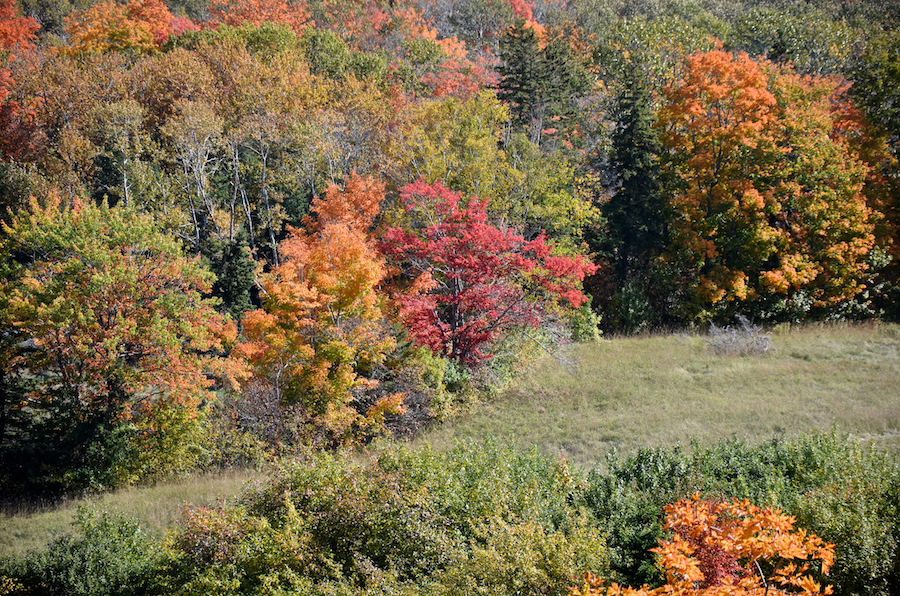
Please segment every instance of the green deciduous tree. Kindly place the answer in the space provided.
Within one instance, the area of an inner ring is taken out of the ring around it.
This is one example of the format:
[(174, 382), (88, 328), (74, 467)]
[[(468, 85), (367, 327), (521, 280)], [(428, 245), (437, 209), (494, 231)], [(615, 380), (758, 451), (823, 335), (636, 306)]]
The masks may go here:
[(733, 48), (777, 62), (791, 63), (799, 72), (821, 74), (841, 72), (854, 56), (862, 37), (860, 32), (843, 22), (831, 18), (822, 11), (803, 6), (795, 12), (766, 7), (759, 7), (748, 11), (738, 19), (728, 41)]
[(213, 277), (194, 259), (184, 258), (179, 241), (160, 232), (151, 219), (130, 209), (82, 203), (64, 206), (59, 199), (49, 196), (44, 207), (33, 201), (30, 209), (13, 217), (0, 241), (0, 255), (5, 274), (0, 290), (3, 297), (2, 331), (6, 348), (1, 366), (6, 376), (21, 374), (33, 381), (23, 400), (3, 405), (27, 418), (29, 423), (7, 433), (8, 449), (3, 461), (17, 463), (12, 453), (27, 454), (32, 469), (18, 469), (27, 477), (14, 479), (23, 482), (41, 480), (49, 486), (78, 489), (85, 484), (112, 484), (168, 471), (189, 464), (189, 441), (196, 439), (202, 403), (214, 399), (212, 374), (232, 378), (239, 372), (218, 354), (235, 338), (236, 328), (202, 295), (209, 291)]
[(598, 67), (610, 77), (624, 79), (630, 68), (639, 67), (642, 71), (655, 93), (676, 79), (681, 69), (684, 57), (690, 53), (712, 50), (716, 44), (709, 31), (676, 16), (669, 16), (652, 19), (636, 16), (620, 20), (610, 36), (597, 49)]
[(484, 48), (496, 52), (496, 43), (501, 34), (514, 19), (515, 15), (510, 3), (505, 0), (467, 0), (455, 3), (454, 8), (447, 18), (453, 35), (475, 48)]
[(445, 187), (468, 196), (476, 195), (488, 200), (488, 212), (496, 219), (516, 226), (531, 240), (544, 229), (550, 237), (569, 248), (579, 248), (582, 228), (597, 219), (597, 211), (576, 187), (574, 167), (560, 155), (547, 155), (521, 133), (504, 134), (508, 119), (508, 111), (491, 92), (484, 91), (468, 99), (447, 98), (411, 107), (405, 117), (405, 125), (393, 138), (387, 150), (396, 164), (389, 172), (396, 186), (411, 184), (420, 178), (430, 183), (441, 181)]

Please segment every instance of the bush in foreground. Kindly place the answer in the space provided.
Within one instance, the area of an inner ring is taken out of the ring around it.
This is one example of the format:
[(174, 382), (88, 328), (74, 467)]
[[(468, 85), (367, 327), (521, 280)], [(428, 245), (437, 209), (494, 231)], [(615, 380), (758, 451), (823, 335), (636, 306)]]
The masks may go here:
[(531, 453), (521, 454), (492, 444), (485, 446), (463, 445), (445, 454), (426, 450), (393, 449), (365, 465), (341, 456), (310, 452), (283, 466), (270, 481), (248, 492), (238, 504), (211, 509), (198, 507), (187, 511), (171, 546), (172, 561), (168, 569), (167, 588), (172, 594), (252, 594), (275, 593), (332, 594), (453, 594), (466, 593), (563, 595), (572, 578), (590, 570), (608, 569), (603, 535), (593, 517), (578, 505), (580, 488), (564, 465)]
[(698, 491), (711, 498), (748, 500), (760, 507), (776, 507), (795, 517), (797, 525), (835, 544), (835, 564), (828, 578), (837, 594), (877, 596), (896, 594), (900, 588), (900, 471), (897, 461), (835, 433), (805, 436), (794, 440), (774, 439), (758, 446), (731, 439), (706, 447), (695, 446), (691, 453), (681, 449), (644, 449), (629, 458), (609, 457), (608, 472), (593, 472), (585, 497), (596, 517), (605, 523), (615, 581), (630, 585), (661, 585), (665, 579), (650, 550), (664, 537), (663, 507)]
[(654, 589), (647, 586), (638, 589), (624, 588), (616, 584), (605, 587), (599, 578), (590, 574), (585, 576), (585, 586), (572, 590), (572, 596), (756, 596), (799, 594), (810, 596), (833, 593), (831, 587), (815, 581), (813, 576), (816, 571), (827, 574), (834, 558), (834, 546), (802, 530), (794, 530), (794, 518), (772, 508), (760, 509), (745, 501), (724, 502), (704, 500), (698, 494), (666, 507), (666, 528), (673, 535), (651, 551), (659, 555), (667, 580), (665, 585)]
[(53, 596), (57, 595), (78, 596), (135, 596), (146, 593), (148, 581), (160, 564), (162, 552), (143, 531), (137, 521), (125, 517), (97, 511), (86, 506), (78, 510), (76, 518), (76, 532), (53, 539), (45, 550), (31, 553), (20, 560), (0, 562), (0, 576), (6, 583), (0, 585), (0, 594)]
[[(463, 444), (448, 452), (392, 447), (367, 458), (309, 451), (286, 463), (268, 480), (248, 489), (238, 501), (211, 507), (186, 508), (176, 532), (161, 546), (148, 541), (135, 522), (104, 514), (82, 512), (75, 535), (56, 539), (48, 548), (17, 560), (0, 561), (0, 594), (73, 594), (246, 595), (255, 594), (448, 596), (458, 594), (561, 596), (588, 571), (625, 585), (647, 585), (651, 591), (667, 582), (652, 550), (671, 537), (664, 525), (665, 506), (698, 492), (713, 503), (748, 502), (761, 509), (776, 508), (797, 519), (794, 526), (834, 544), (834, 564), (827, 578), (837, 594), (884, 596), (898, 593), (900, 586), (900, 469), (894, 460), (833, 433), (751, 445), (734, 440), (692, 449), (645, 449), (628, 458), (610, 457), (608, 469), (581, 480), (563, 464), (533, 452), (521, 453), (493, 444)], [(741, 515), (713, 512), (732, 521)]]

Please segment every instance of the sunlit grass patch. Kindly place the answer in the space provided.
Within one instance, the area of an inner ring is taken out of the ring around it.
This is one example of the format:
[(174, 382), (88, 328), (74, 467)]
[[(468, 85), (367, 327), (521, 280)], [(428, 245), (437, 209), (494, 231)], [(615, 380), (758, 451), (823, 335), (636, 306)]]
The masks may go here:
[(238, 496), (246, 483), (255, 477), (255, 473), (243, 469), (223, 472), (204, 474), (144, 487), (131, 487), (93, 497), (69, 500), (51, 507), (32, 509), (21, 508), (16, 510), (0, 513), (0, 555), (19, 555), (31, 550), (43, 547), (55, 535), (70, 531), (78, 506), (91, 503), (98, 509), (137, 518), (151, 535), (161, 538), (167, 530), (172, 528), (183, 504), (211, 504), (221, 500), (232, 499)]
[(900, 443), (900, 326), (879, 324), (875, 325), (817, 325), (793, 329), (781, 328), (772, 333), (773, 351), (754, 357), (715, 354), (702, 336), (682, 334), (607, 340), (574, 346), (572, 354), (579, 366), (568, 370), (549, 357), (539, 362), (499, 399), (478, 412), (435, 428), (422, 438), (439, 446), (451, 444), (457, 438), (507, 437), (521, 447), (536, 445), (547, 454), (563, 457), (578, 467), (594, 467), (612, 448), (627, 453), (643, 446), (667, 446), (695, 441), (706, 444), (724, 437), (737, 437), (757, 442), (778, 434), (792, 436), (818, 429), (836, 428), (894, 450)]

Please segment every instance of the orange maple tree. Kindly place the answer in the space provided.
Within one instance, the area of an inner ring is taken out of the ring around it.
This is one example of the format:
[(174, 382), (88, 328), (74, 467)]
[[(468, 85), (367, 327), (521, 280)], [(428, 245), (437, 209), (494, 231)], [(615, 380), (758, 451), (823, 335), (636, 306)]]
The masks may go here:
[(724, 502), (702, 499), (699, 494), (666, 507), (667, 519), (666, 528), (674, 535), (652, 551), (658, 554), (668, 582), (657, 588), (644, 587), (636, 588), (624, 587), (614, 583), (607, 585), (598, 577), (587, 573), (583, 586), (570, 588), (573, 596), (753, 596), (799, 594), (808, 596), (832, 594), (831, 586), (821, 586), (811, 575), (812, 563), (818, 559), (821, 573), (827, 574), (834, 560), (834, 546), (801, 529), (794, 530), (795, 519), (776, 509), (755, 507), (747, 501)]
[(0, 0), (0, 104), (4, 103), (9, 95), (9, 91), (14, 83), (12, 72), (9, 67), (10, 63), (14, 61), (17, 53), (32, 48), (36, 32), (41, 27), (35, 19), (19, 16), (15, 0)]
[(378, 384), (364, 373), (380, 365), (395, 341), (383, 332), (383, 319), (377, 287), (385, 275), (384, 262), (367, 235), (384, 193), (384, 185), (352, 173), (343, 189), (334, 184), (328, 186), (324, 197), (313, 200), (311, 210), (316, 216), (305, 219), (306, 229), (290, 228), (289, 235), (279, 246), (280, 263), (259, 279), (264, 307), (246, 314), (243, 323), (245, 340), (235, 348), (235, 354), (245, 359), (252, 365), (257, 382), (266, 383), (279, 404), (299, 406), (307, 423), (327, 441), (341, 442), (352, 439), (353, 431), (379, 423), (387, 411), (402, 411), (402, 395), (396, 394), (385, 397), (362, 413), (354, 407), (354, 391), (364, 391)]
[(259, 26), (265, 23), (273, 23), (286, 25), (299, 35), (310, 23), (310, 13), (303, 2), (289, 2), (285, 0), (211, 0), (208, 6), (212, 15), (212, 24), (223, 23), (230, 26), (237, 27), (247, 24)]
[(110, 1), (99, 2), (85, 10), (76, 9), (65, 18), (65, 30), (69, 37), (69, 45), (68, 52), (73, 55), (79, 55), (114, 51), (144, 53), (155, 52), (174, 32), (194, 28), (184, 19), (175, 19), (163, 0), (131, 0), (126, 4), (120, 4)]
[(874, 244), (872, 213), (863, 194), (867, 167), (833, 133), (835, 123), (829, 100), (834, 87), (828, 79), (804, 77), (747, 56), (716, 50), (687, 57), (683, 77), (667, 91), (666, 103), (660, 111), (658, 125), (668, 152), (664, 154), (664, 170), (670, 181), (671, 240), (666, 257), (680, 267), (687, 286), (687, 317), (702, 319), (712, 317), (715, 312), (758, 307), (760, 312), (794, 308), (791, 303), (807, 303), (813, 308), (828, 308), (852, 299), (862, 290), (868, 266), (866, 256)]

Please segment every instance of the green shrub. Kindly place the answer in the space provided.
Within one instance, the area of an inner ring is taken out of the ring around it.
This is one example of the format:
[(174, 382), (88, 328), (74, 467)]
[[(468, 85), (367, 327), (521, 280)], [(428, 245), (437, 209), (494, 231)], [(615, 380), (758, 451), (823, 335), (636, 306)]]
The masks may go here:
[(47, 407), (48, 415), (35, 417), (31, 412), (15, 421), (14, 440), (0, 444), (0, 498), (12, 500), (35, 497), (52, 499), (80, 491), (97, 491), (129, 484), (136, 479), (136, 463), (141, 454), (134, 441), (139, 431), (134, 424), (113, 422), (106, 416), (85, 416), (79, 419), (67, 401), (61, 404)]
[(350, 66), (352, 54), (346, 43), (335, 33), (326, 29), (310, 28), (305, 30), (299, 39), (312, 73), (324, 75), (337, 80), (343, 79)]
[(608, 568), (604, 534), (584, 517), (573, 513), (573, 519), (567, 532), (547, 529), (542, 523), (532, 519), (506, 521), (499, 517), (492, 517), (476, 528), (465, 555), (438, 573), (431, 594), (451, 596), (469, 593), (488, 593), (494, 596), (533, 595), (560, 595), (568, 593), (568, 585), (587, 570)]
[(426, 447), (415, 450), (399, 449), (389, 451), (380, 457), (379, 464), (383, 469), (397, 473), (405, 492), (422, 491), (431, 497), (435, 511), (451, 523), (456, 531), (466, 540), (472, 538), (478, 525), (489, 517), (496, 516), (506, 521), (518, 519), (536, 519), (550, 529), (566, 527), (573, 504), (578, 502), (583, 487), (564, 463), (542, 456), (535, 450), (522, 453), (489, 440), (481, 445), (469, 442), (461, 443), (451, 450), (439, 452)]
[(574, 480), (564, 465), (533, 453), (521, 454), (490, 443), (486, 446), (462, 445), (448, 453), (394, 447), (365, 462), (342, 455), (306, 452), (285, 465), (268, 481), (246, 493), (239, 504), (209, 508), (188, 509), (170, 546), (172, 561), (160, 585), (160, 594), (456, 594), (475, 585), (475, 593), (512, 594), (561, 594), (574, 576), (589, 570), (605, 571), (608, 567), (603, 535), (590, 512), (579, 508), (582, 485)]
[(44, 550), (33, 552), (18, 560), (5, 561), (0, 567), (0, 575), (20, 584), (15, 594), (32, 594), (46, 596), (127, 596), (144, 594), (150, 580), (161, 561), (158, 551), (135, 520), (86, 507), (80, 507), (76, 516), (76, 532), (58, 537)]
[(576, 309), (572, 309), (568, 314), (568, 321), (572, 340), (580, 342), (595, 341), (600, 339), (601, 333), (599, 327), (602, 317), (596, 313), (591, 309), (590, 302), (589, 302)]

